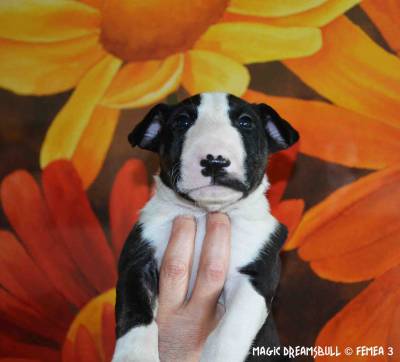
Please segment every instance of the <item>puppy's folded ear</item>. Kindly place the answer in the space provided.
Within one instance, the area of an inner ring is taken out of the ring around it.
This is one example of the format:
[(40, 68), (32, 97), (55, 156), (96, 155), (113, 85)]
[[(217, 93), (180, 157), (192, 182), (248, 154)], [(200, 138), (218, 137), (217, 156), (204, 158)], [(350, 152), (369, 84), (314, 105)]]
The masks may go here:
[(152, 108), (141, 122), (136, 125), (136, 126), (128, 136), (128, 140), (133, 147), (138, 146), (141, 148), (155, 152), (159, 152), (161, 130), (169, 111), (169, 106), (165, 104), (158, 104)]
[(256, 107), (259, 114), (265, 123), (264, 123), (266, 135), (267, 136), (268, 148), (269, 153), (277, 152), (285, 149), (289, 147), (298, 141), (299, 137), (298, 133), (286, 120), (282, 119), (276, 111), (271, 107), (265, 104), (257, 104)]

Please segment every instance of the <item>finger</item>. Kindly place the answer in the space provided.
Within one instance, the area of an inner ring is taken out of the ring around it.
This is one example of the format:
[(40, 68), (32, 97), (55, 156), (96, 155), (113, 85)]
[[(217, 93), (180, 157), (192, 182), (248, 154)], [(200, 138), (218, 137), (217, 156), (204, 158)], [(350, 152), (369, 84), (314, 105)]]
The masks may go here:
[(207, 224), (207, 229), (205, 237), (196, 281), (192, 297), (189, 303), (188, 307), (194, 306), (197, 310), (201, 310), (207, 313), (215, 310), (216, 304), (223, 287), (225, 280), (229, 264), (230, 250), (230, 224), (229, 219), (226, 215), (218, 213), (214, 213), (208, 215)]
[(159, 308), (167, 311), (175, 310), (180, 307), (184, 303), (187, 293), (193, 255), (196, 225), (194, 219), (188, 216), (181, 216), (174, 221), (170, 238), (165, 252), (160, 271), (159, 300)]

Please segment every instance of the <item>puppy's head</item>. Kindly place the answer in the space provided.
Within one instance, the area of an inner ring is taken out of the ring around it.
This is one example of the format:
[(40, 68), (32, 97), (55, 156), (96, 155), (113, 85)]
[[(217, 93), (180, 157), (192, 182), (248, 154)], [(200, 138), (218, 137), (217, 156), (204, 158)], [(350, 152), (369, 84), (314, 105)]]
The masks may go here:
[(132, 145), (156, 152), (160, 155), (160, 177), (163, 183), (185, 198), (194, 202), (208, 210), (217, 210), (221, 207), (247, 196), (262, 182), (268, 154), (285, 149), (298, 140), (298, 133), (270, 107), (264, 104), (251, 104), (234, 96), (223, 93), (204, 93), (189, 98), (175, 105), (160, 104), (152, 108), (141, 123), (136, 126), (129, 136), (129, 140)]

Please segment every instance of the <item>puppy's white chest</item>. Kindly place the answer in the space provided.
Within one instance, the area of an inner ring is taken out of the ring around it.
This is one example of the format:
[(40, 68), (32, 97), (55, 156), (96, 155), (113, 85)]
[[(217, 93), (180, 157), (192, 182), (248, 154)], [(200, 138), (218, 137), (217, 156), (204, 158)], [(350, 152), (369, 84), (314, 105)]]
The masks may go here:
[[(238, 273), (241, 268), (252, 262), (258, 257), (263, 246), (269, 241), (271, 233), (275, 230), (277, 223), (276, 219), (269, 213), (268, 205), (263, 194), (254, 200), (246, 200), (246, 202), (230, 209), (222, 210), (229, 216), (231, 223), (231, 254), (228, 274), (227, 278), (232, 278)], [(140, 220), (143, 227), (143, 236), (153, 247), (155, 251), (155, 256), (159, 269), (163, 258), (171, 232), (173, 220), (180, 215), (192, 215), (196, 220), (197, 225), (196, 230), (195, 247), (193, 259), (192, 272), (189, 285), (189, 296), (193, 288), (197, 273), (204, 239), (206, 231), (206, 212), (193, 209), (186, 209), (161, 202), (155, 196), (147, 205), (143, 211)]]

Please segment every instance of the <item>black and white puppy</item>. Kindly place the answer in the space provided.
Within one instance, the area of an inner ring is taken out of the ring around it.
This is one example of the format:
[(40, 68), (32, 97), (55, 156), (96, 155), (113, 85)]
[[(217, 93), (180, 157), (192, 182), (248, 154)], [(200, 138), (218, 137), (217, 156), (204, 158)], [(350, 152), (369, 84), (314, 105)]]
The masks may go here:
[(242, 362), (254, 358), (248, 353), (252, 344), (262, 346), (275, 346), (279, 344), (271, 313), (271, 303), (278, 283), (280, 271), (279, 252), (288, 232), (271, 214), (265, 195), (268, 184), (264, 171), (269, 154), (287, 148), (298, 140), (298, 133), (270, 107), (264, 104), (250, 104), (234, 96), (223, 93), (205, 93), (188, 98), (175, 106), (161, 104), (154, 107), (129, 135), (130, 144), (159, 153), (161, 174), (155, 178), (156, 192), (141, 212), (140, 218), (127, 240), (120, 257), (116, 307), (117, 341), (113, 361), (133, 361), (148, 362), (159, 361), (158, 346), (158, 328), (155, 320), (158, 290), (158, 272), (169, 238), (173, 221), (179, 215), (193, 215), (197, 224), (194, 259), (189, 287), (189, 297), (195, 281), (205, 230), (207, 212), (219, 211), (228, 214), (231, 224), (231, 256), (228, 274), (220, 300), (226, 310), (218, 325), (208, 337), (201, 359), (205, 362)]

